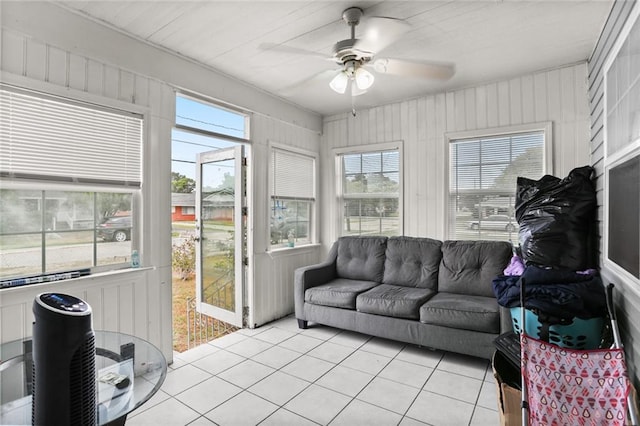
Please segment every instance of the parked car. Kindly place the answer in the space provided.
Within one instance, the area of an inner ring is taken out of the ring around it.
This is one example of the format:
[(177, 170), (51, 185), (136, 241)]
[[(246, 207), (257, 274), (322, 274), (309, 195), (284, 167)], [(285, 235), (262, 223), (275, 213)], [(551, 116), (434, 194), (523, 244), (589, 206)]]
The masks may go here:
[(105, 241), (113, 241), (122, 242), (130, 239), (131, 234), (132, 222), (131, 216), (122, 216), (118, 217), (112, 217), (108, 218), (102, 223), (97, 226), (97, 236)]
[(501, 230), (510, 232), (514, 232), (518, 227), (517, 221), (512, 217), (505, 215), (498, 214), (496, 215), (490, 215), (485, 218), (480, 220), (476, 220), (469, 222), (468, 227), (473, 230), (483, 229), (490, 230)]

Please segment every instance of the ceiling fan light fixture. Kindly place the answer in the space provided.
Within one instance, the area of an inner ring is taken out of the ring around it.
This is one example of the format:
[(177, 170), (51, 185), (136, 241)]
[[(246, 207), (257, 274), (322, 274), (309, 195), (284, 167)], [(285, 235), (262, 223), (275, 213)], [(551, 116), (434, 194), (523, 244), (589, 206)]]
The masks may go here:
[(348, 85), (349, 79), (348, 75), (344, 71), (340, 71), (331, 81), (329, 85), (331, 89), (340, 94), (344, 94)]
[(374, 81), (374, 76), (370, 72), (360, 66), (355, 72), (355, 82), (358, 88), (362, 90), (366, 90), (371, 87)]

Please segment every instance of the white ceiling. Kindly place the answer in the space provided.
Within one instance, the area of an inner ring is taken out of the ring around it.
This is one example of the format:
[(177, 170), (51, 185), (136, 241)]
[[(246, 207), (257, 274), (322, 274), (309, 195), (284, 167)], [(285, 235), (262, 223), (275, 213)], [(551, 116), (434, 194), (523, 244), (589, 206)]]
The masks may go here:
[[(105, 22), (140, 39), (178, 53), (322, 115), (329, 115), (351, 110), (351, 96), (334, 93), (328, 86), (331, 73), (324, 73), (321, 78), (311, 78), (323, 71), (337, 69), (335, 62), (328, 61), (335, 43), (350, 37), (349, 28), (341, 18), (342, 11), (351, 6), (362, 7), (365, 16), (381, 16), (405, 19), (412, 27), (400, 40), (378, 53), (377, 57), (455, 63), (457, 73), (448, 81), (429, 81), (378, 74), (372, 88), (365, 94), (352, 99), (358, 109), (497, 80), (586, 60), (591, 53), (611, 7), (612, 0), (496, 1), (434, 1), (430, 0), (396, 1), (224, 1), (210, 0), (188, 1), (74, 1), (61, 2), (66, 7)], [(265, 43), (313, 51), (322, 55), (299, 55), (265, 48)], [(357, 29), (367, 26), (365, 21)]]

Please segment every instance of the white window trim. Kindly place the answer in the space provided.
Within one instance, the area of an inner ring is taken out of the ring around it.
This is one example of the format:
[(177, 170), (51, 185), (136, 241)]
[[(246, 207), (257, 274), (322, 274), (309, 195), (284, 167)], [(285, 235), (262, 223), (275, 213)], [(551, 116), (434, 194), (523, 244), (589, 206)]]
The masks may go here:
[(450, 231), (449, 207), (448, 198), (450, 195), (450, 175), (451, 171), (450, 144), (461, 139), (470, 139), (514, 134), (519, 133), (527, 133), (540, 131), (544, 132), (544, 143), (543, 174), (553, 174), (553, 161), (552, 157), (553, 147), (553, 124), (551, 121), (543, 122), (482, 129), (469, 131), (449, 132), (444, 134), (445, 142), (445, 174), (444, 178), (445, 186), (445, 190), (443, 194), (442, 204), (444, 221), (444, 232), (445, 238), (451, 238)]
[(341, 156), (347, 154), (360, 154), (374, 152), (397, 150), (399, 153), (399, 188), (398, 203), (399, 235), (404, 235), (404, 167), (403, 140), (399, 140), (390, 142), (374, 144), (361, 145), (343, 148), (335, 148), (331, 150), (331, 154), (334, 160), (334, 189), (333, 200), (336, 200), (334, 211), (335, 216), (333, 221), (332, 240), (337, 240), (342, 234), (342, 213), (341, 208), (343, 201), (342, 174), (343, 174)]
[(309, 243), (298, 244), (294, 247), (278, 247), (271, 244), (269, 217), (267, 217), (267, 225), (264, 233), (267, 243), (267, 253), (286, 250), (293, 250), (306, 248), (317, 245), (318, 239), (317, 235), (319, 226), (318, 225), (318, 196), (319, 192), (318, 165), (319, 158), (318, 153), (269, 140), (268, 143), (268, 172), (267, 187), (266, 208), (265, 213), (270, 214), (272, 198), (271, 189), (273, 186), (273, 174), (271, 158), (274, 149), (290, 152), (296, 154), (307, 156), (314, 159), (314, 169), (313, 173), (314, 179), (314, 189), (313, 187), (314, 199), (313, 206), (311, 210), (311, 216), (309, 234)]
[(603, 164), (603, 177), (604, 181), (603, 190), (603, 204), (599, 206), (602, 210), (603, 222), (601, 239), (603, 249), (602, 256), (604, 268), (615, 275), (615, 279), (619, 279), (624, 283), (633, 284), (625, 287), (630, 289), (636, 296), (640, 297), (640, 280), (632, 275), (616, 263), (609, 259), (609, 189), (609, 172), (613, 168), (640, 154), (640, 137), (611, 155), (608, 155), (608, 117), (609, 107), (607, 100), (608, 73), (614, 63), (617, 56), (630, 34), (633, 27), (640, 17), (640, 3), (636, 2), (632, 10), (609, 53), (603, 67)]

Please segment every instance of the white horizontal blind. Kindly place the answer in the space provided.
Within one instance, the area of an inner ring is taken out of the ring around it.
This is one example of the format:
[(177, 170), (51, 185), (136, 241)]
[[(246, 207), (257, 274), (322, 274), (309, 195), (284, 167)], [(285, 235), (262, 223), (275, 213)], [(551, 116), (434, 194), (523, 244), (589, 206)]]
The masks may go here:
[[(450, 145), (450, 233), (452, 238), (463, 239), (492, 239), (517, 241), (517, 224), (514, 219), (516, 184), (518, 176), (537, 180), (544, 174), (544, 152), (545, 136), (543, 131), (535, 131), (469, 139), (453, 140)], [(470, 233), (469, 228), (477, 232)]]
[(71, 101), (57, 99), (28, 92), (0, 87), (0, 177), (39, 179), (54, 181), (117, 185), (140, 188), (141, 176), (142, 120), (140, 116)]
[(308, 156), (274, 148), (271, 157), (272, 164), (271, 195), (274, 198), (285, 199), (312, 200), (315, 198), (314, 189), (314, 177), (315, 173), (314, 166), (314, 158)]

